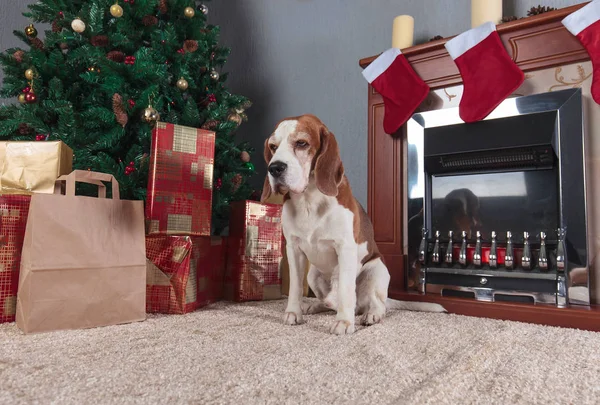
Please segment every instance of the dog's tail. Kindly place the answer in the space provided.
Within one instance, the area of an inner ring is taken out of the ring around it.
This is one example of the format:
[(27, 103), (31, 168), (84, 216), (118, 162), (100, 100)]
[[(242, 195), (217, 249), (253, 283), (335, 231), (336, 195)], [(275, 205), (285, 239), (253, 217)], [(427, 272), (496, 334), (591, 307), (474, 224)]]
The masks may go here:
[(433, 312), (439, 313), (443, 312), (447, 312), (444, 307), (438, 304), (425, 302), (407, 301), (401, 301), (390, 299), (388, 298), (386, 302), (386, 309), (408, 310), (410, 311)]

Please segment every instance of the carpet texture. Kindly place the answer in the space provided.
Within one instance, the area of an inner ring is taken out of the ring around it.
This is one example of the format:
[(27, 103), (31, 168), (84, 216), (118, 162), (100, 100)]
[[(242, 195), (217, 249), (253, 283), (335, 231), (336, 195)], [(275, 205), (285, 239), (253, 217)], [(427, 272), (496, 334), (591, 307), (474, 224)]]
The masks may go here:
[(600, 334), (589, 332), (442, 314), (391, 311), (382, 324), (367, 328), (359, 327), (355, 335), (344, 337), (329, 336), (328, 330), (335, 316), (331, 313), (307, 316), (303, 325), (291, 327), (281, 324), (285, 301), (243, 304), (222, 303), (184, 316), (151, 316), (146, 322), (80, 331), (57, 332), (25, 336), (12, 324), (0, 325), (0, 404), (299, 404), (403, 404), (440, 403), (483, 404), (552, 403), (600, 404)]

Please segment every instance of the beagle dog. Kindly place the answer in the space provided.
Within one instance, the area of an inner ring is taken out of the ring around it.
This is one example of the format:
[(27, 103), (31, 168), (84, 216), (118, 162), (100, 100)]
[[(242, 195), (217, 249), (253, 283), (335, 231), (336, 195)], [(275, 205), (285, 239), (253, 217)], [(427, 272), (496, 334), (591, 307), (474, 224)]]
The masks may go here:
[[(264, 156), (268, 166), (268, 173), (265, 179), (261, 200), (265, 201), (273, 193), (284, 194), (282, 223), (289, 263), (290, 279), (288, 302), (284, 320), (285, 324), (294, 325), (303, 323), (303, 314), (312, 314), (332, 310), (337, 312), (336, 319), (331, 328), (331, 333), (341, 335), (354, 333), (355, 327), (355, 314), (360, 314), (362, 325), (371, 325), (380, 322), (389, 308), (437, 312), (445, 312), (444, 308), (436, 304), (428, 303), (393, 301), (387, 298), (390, 276), (375, 242), (372, 225), (365, 211), (353, 195), (340, 158), (338, 145), (334, 136), (314, 114), (283, 119), (264, 144)], [(303, 279), (307, 261), (311, 264), (307, 278), (310, 287), (320, 301), (316, 304), (302, 307)]]

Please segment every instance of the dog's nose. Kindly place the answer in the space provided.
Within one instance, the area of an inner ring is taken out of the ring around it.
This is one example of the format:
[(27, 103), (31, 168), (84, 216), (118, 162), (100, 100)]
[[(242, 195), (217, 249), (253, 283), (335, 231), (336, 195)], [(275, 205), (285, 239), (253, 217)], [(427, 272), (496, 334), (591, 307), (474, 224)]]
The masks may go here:
[(276, 178), (280, 177), (286, 169), (288, 164), (278, 161), (272, 163), (268, 166), (268, 170), (271, 175)]

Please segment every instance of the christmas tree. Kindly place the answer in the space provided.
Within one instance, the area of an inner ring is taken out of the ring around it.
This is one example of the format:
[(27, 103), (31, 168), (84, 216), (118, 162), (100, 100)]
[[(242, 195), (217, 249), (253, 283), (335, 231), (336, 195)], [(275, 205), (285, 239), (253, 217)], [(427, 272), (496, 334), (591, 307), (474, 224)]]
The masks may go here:
[[(252, 151), (247, 143), (237, 143), (234, 137), (235, 130), (247, 118), (244, 111), (252, 105), (245, 97), (231, 94), (224, 85), (228, 74), (220, 72), (230, 51), (218, 44), (219, 28), (207, 24), (208, 7), (190, 0), (41, 0), (24, 13), (33, 23), (14, 34), (25, 43), (25, 49), (15, 48), (6, 50), (0, 57), (5, 75), (1, 96), (17, 98), (18, 102), (0, 107), (0, 140), (61, 140), (74, 150), (74, 168), (113, 174), (120, 183), (122, 199), (145, 199), (152, 128), (157, 120), (216, 131), (213, 206), (213, 223), (216, 234), (227, 225), (230, 202), (249, 198), (253, 191), (247, 179), (256, 172), (249, 158)], [(38, 35), (34, 23), (51, 23), (43, 41)], [(83, 187), (81, 193), (91, 193), (91, 189)]]

